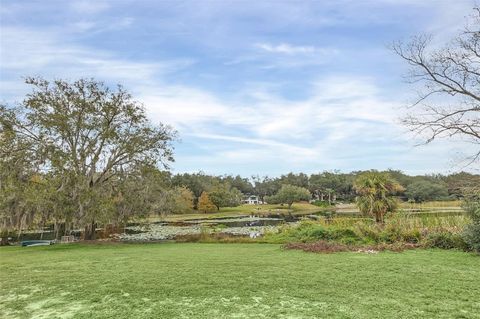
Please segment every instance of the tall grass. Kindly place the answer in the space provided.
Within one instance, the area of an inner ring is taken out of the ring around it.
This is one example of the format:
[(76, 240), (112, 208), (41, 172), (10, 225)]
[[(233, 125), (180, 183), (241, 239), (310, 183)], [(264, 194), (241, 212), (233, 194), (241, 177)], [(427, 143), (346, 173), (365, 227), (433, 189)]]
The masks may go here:
[(429, 216), (397, 213), (388, 217), (384, 224), (377, 224), (370, 218), (351, 218), (343, 217), (327, 219), (321, 219), (317, 221), (304, 221), (295, 226), (287, 225), (283, 227), (276, 233), (270, 233), (265, 236), (265, 241), (276, 242), (311, 242), (321, 240), (329, 240), (349, 244), (395, 243), (407, 243), (431, 246), (432, 240), (448, 247), (463, 247), (461, 240), (461, 233), (465, 226), (470, 222), (470, 218), (464, 215), (438, 216), (433, 215)]
[(401, 203), (401, 207), (404, 208), (424, 209), (433, 208), (461, 208), (462, 201), (454, 200), (452, 201), (431, 201), (418, 203), (404, 202)]

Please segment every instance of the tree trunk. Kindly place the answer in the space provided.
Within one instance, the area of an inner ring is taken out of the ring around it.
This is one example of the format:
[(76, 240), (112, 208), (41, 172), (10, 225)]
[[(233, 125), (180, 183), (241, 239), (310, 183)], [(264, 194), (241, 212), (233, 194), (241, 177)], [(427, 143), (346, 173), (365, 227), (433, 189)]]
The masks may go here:
[(44, 233), (45, 221), (41, 220), (43, 221), (39, 224), (41, 225), (40, 228), (41, 233), (40, 236), (40, 240), (44, 239), (43, 238)]
[(294, 203), (288, 203), (288, 213), (290, 217), (293, 217), (291, 210), (292, 204)]
[(86, 225), (85, 227), (84, 236), (84, 240), (95, 240), (95, 235), (96, 225), (94, 220), (92, 220), (91, 224)]
[(59, 232), (57, 220), (55, 219), (54, 223), (54, 227), (55, 239), (59, 239), (58, 236)]
[(23, 228), (25, 214), (24, 216), (23, 214), (20, 220), (20, 225), (19, 230), (17, 236), (17, 241), (19, 241), (21, 237)]

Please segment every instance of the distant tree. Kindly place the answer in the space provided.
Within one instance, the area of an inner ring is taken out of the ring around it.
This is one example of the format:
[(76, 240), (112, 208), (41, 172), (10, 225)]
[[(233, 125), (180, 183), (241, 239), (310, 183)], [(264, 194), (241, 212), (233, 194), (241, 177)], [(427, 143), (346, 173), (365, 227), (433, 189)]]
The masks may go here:
[(208, 193), (208, 195), (212, 203), (216, 206), (217, 210), (220, 210), (221, 207), (234, 207), (240, 205), (243, 196), (241, 192), (237, 189), (233, 187), (226, 183), (219, 183), (211, 189)]
[(198, 210), (204, 213), (207, 213), (215, 211), (217, 208), (210, 199), (209, 196), (210, 195), (206, 192), (202, 192), (202, 193), (198, 200)]
[(282, 175), (279, 179), (280, 186), (281, 185), (291, 185), (306, 188), (308, 188), (309, 182), (309, 176), (303, 173), (295, 174), (291, 172), (286, 175)]
[(393, 51), (408, 63), (411, 68), (408, 76), (415, 85), (423, 84), (423, 88), (415, 90), (419, 93), (418, 99), (412, 105), (412, 112), (403, 119), (404, 124), (413, 131), (424, 136), (427, 143), (439, 138), (452, 137), (457, 136), (471, 141), (474, 146), (472, 155), (467, 158), (469, 165), (480, 158), (480, 86), (480, 9), (475, 7), (474, 12), (463, 31), (445, 46), (440, 48), (431, 42), (432, 37), (428, 35), (417, 36), (407, 43), (396, 42), (393, 46)]
[(389, 212), (395, 212), (398, 206), (398, 202), (392, 195), (400, 191), (403, 191), (403, 187), (387, 173), (382, 173), (374, 171), (371, 171), (360, 174), (356, 179), (354, 183), (354, 187), (358, 194), (356, 201), (358, 209), (365, 215), (370, 215), (374, 216), (377, 223), (384, 223), (384, 216)]
[(252, 176), (252, 179), (254, 183), (254, 191), (255, 195), (259, 196), (260, 200), (265, 203), (267, 196), (271, 196), (275, 194), (280, 188), (281, 186), (278, 180), (276, 180), (267, 176), (262, 177), (256, 176)]
[(193, 211), (194, 205), (194, 195), (192, 191), (185, 187), (176, 187), (173, 189), (173, 193), (175, 201), (175, 206), (174, 213), (183, 214), (190, 213)]
[(341, 196), (349, 200), (353, 191), (353, 182), (351, 174), (343, 174), (339, 172), (335, 171), (333, 172), (325, 172), (318, 174), (312, 174), (309, 179), (309, 190), (315, 195), (322, 201), (326, 199), (331, 204), (337, 196)]
[(292, 185), (283, 185), (279, 191), (274, 195), (267, 198), (267, 202), (272, 204), (278, 203), (287, 204), (290, 211), (293, 203), (296, 202), (309, 200), (311, 197), (309, 190), (305, 188)]
[(387, 173), (401, 185), (406, 189), (408, 185), (415, 181), (415, 178), (412, 176), (410, 176), (399, 170), (394, 170), (390, 169), (384, 172)]
[(459, 173), (453, 174), (443, 177), (442, 181), (446, 183), (448, 190), (449, 194), (458, 197), (456, 198), (461, 198), (471, 193), (471, 189), (480, 186), (480, 176), (469, 173), (463, 172)]
[(227, 183), (233, 187), (237, 189), (244, 194), (253, 194), (254, 192), (254, 188), (252, 184), (249, 180), (248, 178), (242, 178), (239, 174), (234, 177), (229, 175), (222, 177), (222, 181), (223, 183)]
[(443, 184), (439, 183), (435, 183), (428, 181), (425, 180), (421, 181), (417, 181), (412, 183), (408, 185), (406, 189), (405, 194), (409, 200), (413, 200), (417, 202), (422, 202), (430, 200), (440, 200), (444, 199), (448, 196), (448, 192), (447, 187)]
[(172, 177), (172, 184), (175, 186), (182, 186), (186, 187), (192, 191), (197, 198), (201, 196), (202, 192), (207, 191), (212, 187), (214, 180), (217, 180), (217, 178), (207, 175), (201, 172), (197, 173), (190, 174), (190, 173), (179, 174)]

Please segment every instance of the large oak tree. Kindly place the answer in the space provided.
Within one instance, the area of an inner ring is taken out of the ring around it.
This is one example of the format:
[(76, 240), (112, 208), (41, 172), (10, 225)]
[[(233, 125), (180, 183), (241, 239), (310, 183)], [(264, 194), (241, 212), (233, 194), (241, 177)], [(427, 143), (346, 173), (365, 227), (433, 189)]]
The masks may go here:
[[(131, 95), (119, 85), (113, 90), (101, 82), (90, 79), (82, 79), (72, 82), (57, 80), (50, 82), (41, 78), (27, 78), (26, 83), (32, 86), (33, 90), (19, 106), (1, 109), (2, 133), (14, 136), (28, 147), (32, 161), (36, 163), (36, 169), (43, 174), (52, 174), (58, 178), (57, 192), (66, 193), (74, 207), (74, 216), (76, 223), (85, 225), (85, 238), (90, 239), (94, 237), (96, 221), (109, 211), (111, 203), (106, 203), (105, 199), (122, 180), (121, 176), (137, 170), (138, 166), (162, 164), (166, 168), (169, 161), (173, 160), (171, 143), (174, 139), (176, 134), (172, 128), (163, 124), (153, 125), (147, 118), (143, 105), (133, 99)], [(3, 153), (10, 151), (3, 149)]]

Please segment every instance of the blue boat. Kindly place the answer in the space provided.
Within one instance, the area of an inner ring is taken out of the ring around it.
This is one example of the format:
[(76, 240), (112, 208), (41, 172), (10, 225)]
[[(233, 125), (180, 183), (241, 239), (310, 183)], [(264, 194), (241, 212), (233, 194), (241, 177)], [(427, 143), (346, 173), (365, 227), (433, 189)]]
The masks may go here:
[(25, 241), (22, 241), (21, 244), (22, 247), (31, 246), (43, 246), (50, 245), (54, 244), (54, 242), (50, 240), (29, 240)]

